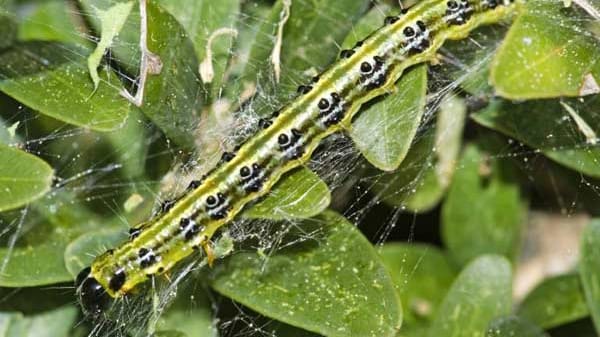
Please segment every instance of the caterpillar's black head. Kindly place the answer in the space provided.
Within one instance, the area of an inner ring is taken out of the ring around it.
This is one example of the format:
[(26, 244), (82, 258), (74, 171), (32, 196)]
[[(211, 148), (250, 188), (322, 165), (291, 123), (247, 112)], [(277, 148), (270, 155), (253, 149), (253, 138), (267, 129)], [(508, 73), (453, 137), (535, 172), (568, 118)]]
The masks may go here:
[(90, 315), (95, 318), (100, 315), (108, 309), (112, 301), (110, 296), (106, 292), (102, 285), (90, 274), (91, 268), (87, 267), (79, 273), (76, 279), (76, 286), (80, 304), (85, 314)]

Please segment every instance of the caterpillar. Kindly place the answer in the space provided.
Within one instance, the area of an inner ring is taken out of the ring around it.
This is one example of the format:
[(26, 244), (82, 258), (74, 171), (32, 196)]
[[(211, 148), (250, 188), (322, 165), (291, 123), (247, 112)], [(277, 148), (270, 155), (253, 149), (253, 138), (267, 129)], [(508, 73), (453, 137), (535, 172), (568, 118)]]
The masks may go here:
[(224, 153), (219, 164), (200, 180), (192, 181), (183, 196), (176, 200), (163, 203), (159, 214), (152, 219), (130, 230), (129, 240), (97, 257), (90, 266), (82, 270), (76, 278), (77, 296), (84, 312), (95, 317), (101, 316), (115, 299), (123, 297), (151, 277), (166, 272), (192, 253), (201, 249), (205, 252), (208, 262), (212, 264), (211, 238), (223, 226), (229, 222), (249, 203), (267, 194), (283, 174), (307, 162), (322, 139), (349, 126), (353, 117), (364, 103), (391, 91), (395, 83), (410, 66), (432, 60), (438, 50), (446, 40), (455, 40), (467, 37), (470, 31), (482, 25), (491, 24), (510, 17), (520, 8), (523, 0), (425, 0), (396, 16), (390, 16), (385, 19), (383, 26), (355, 45), (352, 49), (342, 50), (338, 60), (308, 84), (298, 87), (298, 96), (270, 117), (259, 120), (259, 131), (247, 140), (233, 152)]

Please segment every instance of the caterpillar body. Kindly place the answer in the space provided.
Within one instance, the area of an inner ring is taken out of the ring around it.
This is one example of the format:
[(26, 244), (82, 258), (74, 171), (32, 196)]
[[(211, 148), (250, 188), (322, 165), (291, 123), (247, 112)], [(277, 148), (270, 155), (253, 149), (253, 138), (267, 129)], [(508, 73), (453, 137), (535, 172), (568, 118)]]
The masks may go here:
[(160, 215), (130, 230), (130, 239), (117, 248), (109, 250), (95, 259), (91, 266), (81, 271), (76, 280), (78, 297), (84, 312), (96, 317), (104, 312), (113, 299), (124, 296), (151, 276), (163, 273), (200, 248), (204, 248), (210, 264), (212, 258), (210, 241), (217, 230), (230, 221), (250, 202), (268, 193), (283, 174), (307, 162), (318, 144), (325, 137), (347, 127), (362, 104), (393, 89), (394, 84), (409, 66), (431, 60), (444, 41), (466, 38), (470, 31), (482, 25), (494, 23), (512, 16), (521, 5), (523, 0), (424, 0), (400, 15), (386, 18), (383, 26), (351, 49), (342, 51), (338, 60), (309, 84), (298, 87), (298, 96), (270, 118), (259, 120), (260, 130), (239, 147), (235, 153), (225, 153), (219, 165), (203, 179), (191, 183), (185, 195), (173, 202), (164, 203)]

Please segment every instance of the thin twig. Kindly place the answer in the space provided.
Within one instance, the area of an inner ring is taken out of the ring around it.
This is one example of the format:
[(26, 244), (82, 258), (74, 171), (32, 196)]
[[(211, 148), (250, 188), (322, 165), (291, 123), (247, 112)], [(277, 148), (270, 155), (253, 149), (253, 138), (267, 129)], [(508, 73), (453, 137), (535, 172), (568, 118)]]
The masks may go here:
[(589, 145), (594, 145), (598, 143), (599, 139), (595, 132), (583, 118), (569, 105), (562, 101), (560, 103), (563, 107), (569, 114), (574, 121), (578, 128), (580, 132), (584, 135), (586, 139), (586, 143), (591, 144)]
[(597, 20), (600, 20), (600, 11), (594, 7), (586, 0), (572, 0), (572, 1), (584, 10), (592, 17)]
[(139, 108), (143, 103), (143, 99), (145, 86), (148, 73), (156, 75), (160, 73), (162, 69), (162, 63), (159, 57), (148, 50), (147, 45), (147, 34), (148, 30), (147, 25), (147, 21), (146, 0), (139, 0), (140, 18), (140, 47), (141, 51), (140, 74), (138, 88), (134, 97), (125, 89), (121, 90), (120, 94)]
[(214, 77), (214, 69), (212, 59), (212, 45), (214, 40), (218, 37), (225, 35), (229, 35), (235, 38), (237, 37), (238, 33), (236, 29), (224, 27), (216, 30), (211, 34), (207, 42), (206, 49), (206, 54), (204, 59), (199, 66), (199, 72), (203, 83), (211, 83)]
[(281, 66), (281, 51), (283, 35), (283, 30), (286, 23), (290, 16), (291, 0), (283, 0), (283, 6), (284, 6), (278, 26), (277, 36), (276, 39), (271, 56), (271, 63), (273, 64), (276, 82), (279, 83), (280, 78)]

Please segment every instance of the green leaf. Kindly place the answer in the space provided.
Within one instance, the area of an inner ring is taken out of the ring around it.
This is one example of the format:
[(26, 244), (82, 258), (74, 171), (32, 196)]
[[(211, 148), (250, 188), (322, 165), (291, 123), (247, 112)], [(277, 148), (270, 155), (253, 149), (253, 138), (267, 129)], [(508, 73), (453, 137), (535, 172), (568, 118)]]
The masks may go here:
[(380, 255), (390, 274), (401, 299), (404, 310), (404, 321), (402, 331), (406, 329), (421, 325), (432, 320), (438, 307), (445, 295), (456, 275), (447, 258), (438, 248), (430, 245), (420, 244), (388, 243), (381, 248)]
[(4, 12), (0, 8), (0, 51), (11, 46), (17, 38), (17, 33), (18, 29), (16, 23)]
[(48, 337), (67, 337), (77, 317), (77, 309), (73, 306), (65, 306), (53, 310), (30, 316), (24, 316), (20, 313), (0, 313), (0, 337), (21, 337), (25, 336)]
[(517, 316), (510, 316), (506, 317), (503, 317), (493, 320), (487, 332), (486, 337), (549, 337), (541, 328)]
[(273, 332), (273, 336), (286, 337), (322, 337), (322, 335), (311, 332), (294, 327), (280, 322), (275, 321), (271, 321), (269, 325), (269, 330)]
[[(387, 171), (395, 170), (406, 156), (417, 130), (425, 110), (427, 79), (427, 67), (422, 65), (408, 71), (398, 82), (393, 93), (382, 98), (377, 102), (360, 112), (353, 122), (349, 133), (359, 150), (372, 165), (382, 170)], [(353, 28), (342, 45), (343, 49), (351, 48), (358, 41), (381, 26), (387, 13), (392, 11), (391, 7), (385, 4), (373, 7)]]
[(394, 336), (401, 323), (401, 307), (390, 278), (372, 246), (353, 225), (336, 213), (327, 212), (295, 226), (302, 233), (296, 233), (304, 238), (307, 232), (318, 237), (286, 247), (265, 260), (256, 254), (243, 253), (232, 256), (216, 269), (211, 285), (219, 292), (266, 316), (306, 330), (332, 337), (341, 336), (381, 337)]
[(124, 242), (127, 237), (127, 231), (121, 227), (111, 227), (89, 232), (83, 234), (72, 241), (66, 247), (64, 251), (64, 260), (66, 268), (70, 274), (74, 277), (84, 268), (90, 265), (94, 258), (105, 251), (107, 247), (115, 247), (120, 243)]
[(497, 254), (512, 258), (516, 256), (522, 224), (524, 220), (523, 208), (520, 198), (519, 188), (511, 168), (504, 160), (494, 158), (473, 145), (468, 145), (465, 149), (459, 164), (460, 169), (455, 174), (442, 210), (442, 237), (454, 261), (461, 265), (482, 254)]
[(600, 333), (600, 244), (600, 220), (594, 219), (587, 227), (582, 234), (581, 251), (581, 259), (579, 271), (587, 304), (597, 332)]
[[(199, 61), (205, 60), (206, 54), (206, 50), (209, 38), (217, 30), (223, 28), (234, 28), (234, 27), (240, 11), (240, 0), (224, 0), (220, 1), (208, 0), (162, 0), (158, 2), (175, 17), (187, 32), (193, 42), (196, 55)], [(234, 42), (234, 37), (229, 34), (223, 35), (215, 39), (210, 47), (212, 51), (212, 64), (214, 71), (214, 78), (212, 81), (212, 93), (214, 99), (218, 98), (224, 78), (226, 69), (230, 56), (230, 50)]]
[[(141, 111), (175, 143), (189, 149), (194, 147), (194, 134), (198, 121), (198, 117), (202, 100), (206, 93), (200, 81), (198, 74), (198, 60), (196, 56), (194, 46), (188, 34), (177, 20), (155, 2), (147, 2), (147, 49), (157, 57), (150, 62), (161, 72), (157, 74), (148, 74)], [(131, 74), (139, 73), (140, 55), (139, 45), (140, 31), (140, 14), (136, 5), (132, 10), (123, 28), (113, 41), (111, 49), (118, 62)], [(100, 22), (94, 14), (93, 8), (99, 8), (105, 10), (119, 2), (115, 0), (80, 0), (82, 6), (86, 11), (93, 25), (99, 30)]]
[(383, 98), (360, 113), (353, 122), (350, 134), (357, 147), (370, 163), (381, 170), (390, 171), (397, 169), (405, 158), (419, 126), (423, 114), (425, 110), (427, 81), (427, 66), (421, 65), (407, 72), (396, 85), (395, 92)]
[(323, 48), (324, 45), (331, 45), (332, 41), (342, 42), (354, 23), (367, 7), (369, 0), (331, 0), (291, 1), (290, 16), (284, 26), (280, 59), (281, 79), (279, 83), (275, 81), (273, 66), (271, 59), (271, 55), (276, 42), (276, 38), (281, 16), (284, 11), (283, 0), (278, 0), (272, 8), (271, 13), (258, 32), (250, 52), (249, 59), (239, 83), (250, 82), (255, 83), (269, 98), (269, 102), (256, 102), (255, 107), (259, 113), (267, 113), (273, 110), (273, 99), (287, 100), (290, 94), (295, 93), (298, 83), (309, 81), (311, 75), (315, 75), (321, 69), (333, 61), (339, 52), (339, 48)]
[(132, 9), (134, 1), (118, 3), (106, 10), (95, 8), (95, 14), (101, 22), (101, 37), (94, 51), (89, 56), (87, 60), (88, 69), (94, 85), (94, 90), (98, 87), (100, 80), (97, 69), (105, 52), (110, 47), (115, 36), (119, 34), (124, 24)]
[[(0, 119), (0, 144), (8, 145), (14, 142), (15, 141), (14, 132), (15, 131), (14, 126), (8, 126), (4, 120)], [(21, 123), (17, 124), (15, 125), (17, 126)]]
[(306, 168), (299, 168), (286, 175), (275, 185), (266, 198), (249, 207), (243, 214), (246, 218), (258, 218), (276, 220), (283, 220), (291, 218), (308, 218), (320, 213), (328, 207), (331, 199), (331, 194), (327, 185), (314, 173)]
[(500, 256), (492, 255), (485, 255), (478, 258), (466, 266), (454, 282), (438, 311), (435, 319), (428, 333), (429, 337), (449, 336), (456, 337), (484, 337), (491, 320), (496, 317), (509, 314), (511, 310), (511, 291), (512, 277), (511, 266), (508, 260)]
[[(119, 63), (123, 70), (132, 76), (139, 73), (139, 66), (141, 51), (139, 47), (140, 43), (140, 26), (139, 3), (137, 0), (135, 5), (132, 9), (130, 14), (118, 35), (114, 37), (110, 48), (111, 58)], [(119, 0), (78, 0), (78, 4), (82, 10), (82, 15), (91, 26), (95, 32), (101, 32), (102, 28), (100, 19), (96, 14), (96, 9), (107, 10), (111, 7), (123, 1)]]
[(77, 28), (75, 24), (76, 17), (72, 9), (61, 0), (51, 0), (32, 3), (28, 4), (33, 7), (31, 12), (27, 11), (26, 16), (19, 21), (18, 39), (22, 41), (51, 41), (68, 43), (76, 45), (86, 46), (90, 43)]
[(13, 250), (6, 248), (0, 248), (0, 256), (7, 264), (3, 265), (2, 272), (0, 276), (0, 286), (11, 287), (34, 286), (50, 284), (72, 280), (71, 275), (66, 271), (63, 261), (63, 253), (68, 241), (59, 237), (56, 233), (49, 242), (36, 244), (25, 247), (19, 247)]
[(580, 96), (600, 92), (600, 66), (599, 57), (600, 43), (594, 35), (588, 31), (584, 23), (590, 21), (585, 16), (586, 14), (576, 10), (577, 6), (573, 5), (570, 9), (564, 9), (564, 3), (560, 0), (551, 1), (526, 1), (524, 13), (516, 19), (496, 56), (491, 69), (491, 80), (498, 94), (506, 98), (519, 99), (544, 98), (566, 96)]
[(353, 25), (350, 31), (345, 38), (340, 49), (347, 49), (352, 48), (355, 44), (363, 39), (374, 31), (382, 26), (386, 16), (395, 14), (398, 10), (385, 3), (375, 3), (373, 7), (365, 14), (360, 17), (360, 20)]
[(403, 326), (402, 328), (396, 336), (397, 337), (426, 337), (427, 335), (428, 329), (426, 325), (422, 325), (424, 326), (411, 327), (407, 327)]
[(193, 284), (189, 284), (177, 290), (177, 299), (160, 318), (157, 325), (160, 330), (177, 331), (188, 337), (214, 337), (218, 336), (217, 328), (215, 325), (216, 321), (213, 318), (210, 299), (205, 295), (205, 290)]
[(444, 50), (444, 55), (453, 59), (456, 62), (445, 62), (441, 64), (441, 70), (458, 83), (462, 89), (475, 96), (493, 96), (494, 90), (489, 83), (490, 65), (498, 47), (500, 42), (504, 37), (508, 29), (502, 25), (490, 25), (481, 27), (470, 33), (468, 39), (446, 41), (443, 46)]
[(169, 330), (164, 330), (160, 331), (157, 331), (156, 333), (156, 337), (188, 337), (186, 334), (179, 331)]
[(110, 131), (118, 128), (125, 122), (129, 109), (129, 103), (119, 95), (118, 90), (120, 83), (114, 75), (109, 77), (103, 76), (104, 79), (93, 96), (90, 95), (95, 90), (86, 70), (84, 58), (79, 55), (87, 54), (87, 50), (61, 44), (48, 42), (27, 42), (14, 45), (0, 54), (0, 90), (22, 103), (44, 114), (65, 122), (99, 131)]
[[(248, 65), (250, 52), (259, 32), (265, 21), (267, 21), (272, 10), (272, 2), (254, 2), (251, 6), (241, 6), (241, 15), (238, 16), (237, 24), (238, 36), (235, 40), (235, 44), (233, 50), (233, 55), (226, 71), (230, 74), (228, 78), (240, 78), (244, 70)], [(232, 97), (229, 91), (235, 88), (235, 84), (239, 90), (239, 83), (232, 83), (235, 81), (228, 81), (225, 86), (223, 96)]]
[(555, 327), (587, 317), (589, 315), (589, 311), (586, 305), (581, 282), (577, 274), (567, 274), (546, 279), (541, 283), (531, 292), (527, 296), (520, 305), (517, 311), (518, 315), (545, 329), (549, 329)]
[(577, 171), (593, 177), (600, 177), (600, 166), (597, 161), (600, 156), (600, 148), (596, 145), (598, 141), (600, 132), (600, 117), (596, 112), (600, 107), (600, 96), (589, 97), (562, 101), (562, 104), (553, 100), (543, 100), (514, 104), (502, 101), (496, 101), (479, 113), (475, 114), (473, 118), (480, 124), (493, 129), (518, 140), (535, 149), (539, 149), (545, 156), (561, 164)]
[(456, 159), (459, 153), (466, 112), (464, 101), (455, 96), (449, 95), (442, 101), (438, 115), (435, 129), (429, 128), (420, 136), (416, 138), (402, 164), (396, 172), (378, 176), (373, 189), (379, 194), (383, 201), (395, 207), (407, 208), (415, 212), (424, 212), (435, 206), (443, 196), (452, 178), (456, 164)]
[(128, 229), (123, 224), (123, 222), (135, 224), (147, 219), (147, 215), (151, 206), (149, 202), (144, 202), (133, 211), (108, 220), (94, 222), (86, 226), (80, 227), (72, 231), (69, 242), (63, 249), (63, 259), (66, 269), (73, 279), (84, 268), (88, 266), (93, 262), (94, 258), (104, 252), (109, 248), (116, 247), (126, 241), (128, 237)]
[(146, 120), (139, 109), (132, 109), (128, 119), (124, 126), (120, 129), (106, 134), (107, 139), (111, 144), (119, 162), (122, 166), (122, 170), (125, 177), (130, 178), (140, 177), (144, 174), (146, 161), (148, 152), (148, 148), (151, 142), (148, 139), (146, 131), (147, 129)]
[(166, 11), (152, 2), (148, 2), (147, 6), (148, 18), (148, 49), (160, 58), (162, 68), (159, 75), (149, 74), (146, 85), (142, 110), (165, 134), (179, 145), (192, 148), (194, 143), (194, 133), (198, 120), (198, 108), (204, 93), (197, 75), (198, 63), (195, 53), (194, 47), (187, 34), (178, 22)]
[(0, 190), (4, 196), (0, 200), (0, 211), (3, 211), (19, 207), (39, 198), (50, 190), (54, 173), (52, 168), (45, 162), (37, 157), (17, 149), (0, 144)]
[[(26, 222), (21, 226), (26, 227), (36, 226), (31, 230), (19, 237), (14, 246), (0, 247), (0, 260), (3, 264), (0, 276), (0, 287), (20, 287), (44, 285), (72, 281), (73, 277), (66, 268), (64, 257), (65, 250), (70, 241), (78, 235), (94, 228), (100, 227), (100, 223), (96, 216), (67, 194), (58, 192), (52, 198), (44, 199), (32, 204), (30, 208), (40, 215), (41, 220), (33, 223)], [(26, 221), (26, 218), (18, 221)]]

